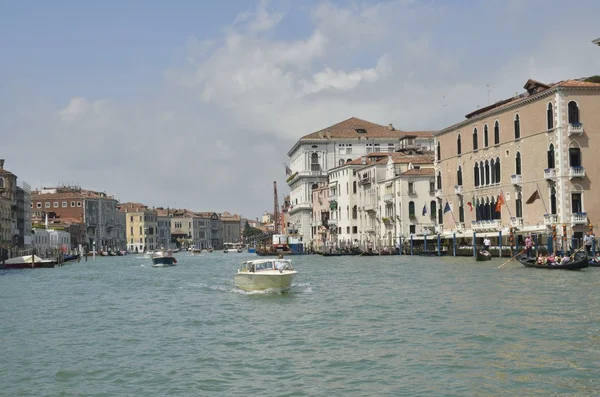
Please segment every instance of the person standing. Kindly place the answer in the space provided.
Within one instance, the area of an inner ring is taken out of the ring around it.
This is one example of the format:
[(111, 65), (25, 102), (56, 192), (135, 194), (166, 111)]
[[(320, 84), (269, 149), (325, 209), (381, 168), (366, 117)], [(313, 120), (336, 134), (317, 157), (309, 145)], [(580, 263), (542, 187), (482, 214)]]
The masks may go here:
[(485, 237), (483, 241), (484, 249), (485, 251), (489, 252), (490, 246), (491, 246), (491, 242), (489, 238), (487, 237)]
[(528, 258), (529, 258), (533, 247), (533, 241), (530, 234), (529, 234), (525, 240), (526, 253)]
[(588, 255), (592, 254), (591, 253), (592, 243), (593, 239), (590, 232), (587, 232), (583, 239), (583, 242)]

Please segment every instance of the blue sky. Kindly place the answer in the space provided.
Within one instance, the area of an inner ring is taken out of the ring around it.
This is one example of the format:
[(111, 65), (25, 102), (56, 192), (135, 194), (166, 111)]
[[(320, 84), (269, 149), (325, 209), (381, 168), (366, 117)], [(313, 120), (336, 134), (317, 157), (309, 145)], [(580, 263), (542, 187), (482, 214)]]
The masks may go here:
[(461, 120), (465, 114), (488, 103), (486, 84), (491, 87), (490, 98), (492, 102), (521, 91), (528, 77), (548, 82), (600, 73), (600, 49), (590, 43), (600, 35), (595, 17), (600, 10), (598, 1), (559, 2), (531, 0), (477, 1), (285, 1), (266, 2), (126, 1), (83, 2), (79, 1), (0, 1), (0, 131), (6, 167), (35, 187), (69, 181), (118, 195), (122, 201), (143, 201), (150, 205), (184, 206), (197, 210), (234, 211), (253, 218), (271, 207), (271, 183), (277, 179), (285, 192), (282, 163), (289, 148), (301, 136), (353, 116), (403, 129), (438, 129)]

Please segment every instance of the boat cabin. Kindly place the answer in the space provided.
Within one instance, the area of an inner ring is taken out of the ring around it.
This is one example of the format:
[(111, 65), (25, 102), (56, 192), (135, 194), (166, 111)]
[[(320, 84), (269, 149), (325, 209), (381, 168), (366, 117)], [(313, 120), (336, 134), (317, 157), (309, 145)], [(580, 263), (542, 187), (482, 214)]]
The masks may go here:
[(242, 262), (238, 271), (241, 272), (258, 272), (270, 270), (293, 270), (292, 260), (288, 259), (273, 259), (255, 260)]

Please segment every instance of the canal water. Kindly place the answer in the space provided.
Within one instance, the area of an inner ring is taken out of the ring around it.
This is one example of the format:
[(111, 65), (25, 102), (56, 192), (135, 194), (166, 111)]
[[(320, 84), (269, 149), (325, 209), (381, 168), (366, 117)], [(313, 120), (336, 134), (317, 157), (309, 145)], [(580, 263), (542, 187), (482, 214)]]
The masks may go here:
[(214, 253), (193, 256), (180, 252), (176, 268), (152, 268), (150, 260), (135, 256), (99, 258), (52, 269), (0, 271), (0, 396), (475, 396), (600, 396), (600, 267), (577, 272), (525, 268), (514, 261), (499, 269), (504, 260), (476, 263), (472, 258), (432, 257), (339, 257), (301, 256), (292, 258), (299, 274), (289, 294), (244, 293), (232, 287), (232, 275), (241, 259), (257, 258), (251, 254)]

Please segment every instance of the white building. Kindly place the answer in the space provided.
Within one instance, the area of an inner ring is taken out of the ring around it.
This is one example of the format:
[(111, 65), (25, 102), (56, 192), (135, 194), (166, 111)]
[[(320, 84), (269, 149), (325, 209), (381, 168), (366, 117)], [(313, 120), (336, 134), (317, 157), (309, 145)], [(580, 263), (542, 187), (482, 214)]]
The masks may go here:
[(35, 248), (40, 255), (47, 255), (52, 250), (59, 248), (71, 249), (71, 236), (69, 232), (61, 230), (47, 229), (37, 229), (33, 229), (33, 236), (32, 240), (34, 250)]
[[(342, 122), (305, 136), (298, 141), (289, 152), (291, 174), (287, 181), (290, 188), (290, 195), (291, 207), (289, 212), (291, 227), (297, 229), (302, 236), (306, 236), (305, 241), (311, 241), (312, 201), (312, 189), (328, 182), (328, 171), (338, 167), (359, 157), (374, 152), (392, 152), (408, 144), (404, 139), (414, 139), (412, 145), (416, 145), (417, 139), (433, 142), (433, 132), (420, 132), (414, 133), (397, 130), (391, 125), (385, 126), (358, 119), (353, 117)], [(419, 146), (424, 144), (419, 141)]]

